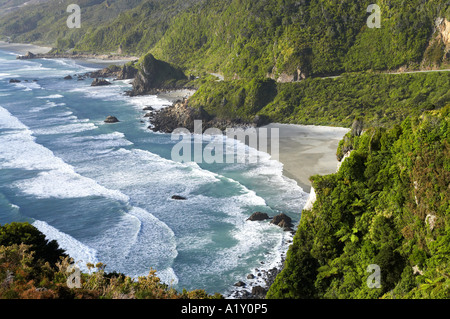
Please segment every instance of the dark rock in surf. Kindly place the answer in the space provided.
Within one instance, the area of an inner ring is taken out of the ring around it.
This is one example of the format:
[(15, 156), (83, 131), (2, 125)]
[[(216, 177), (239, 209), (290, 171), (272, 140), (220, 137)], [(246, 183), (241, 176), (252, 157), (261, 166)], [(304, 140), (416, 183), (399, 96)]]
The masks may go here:
[(104, 121), (106, 123), (118, 123), (119, 121), (116, 117), (112, 116), (108, 116)]
[(249, 221), (260, 221), (270, 219), (270, 216), (269, 218), (268, 214), (260, 212), (255, 212), (246, 220)]
[(64, 77), (64, 80), (72, 80), (73, 79), (71, 75), (68, 75)]
[(27, 60), (28, 59), (35, 59), (37, 57), (36, 54), (35, 54), (31, 52), (27, 52), (25, 55), (21, 56), (17, 56), (17, 59)]
[(272, 219), (271, 223), (280, 227), (287, 231), (293, 230), (290, 228), (293, 226), (291, 218), (283, 213), (280, 213), (282, 214), (276, 216)]
[(108, 81), (104, 79), (100, 79), (96, 78), (92, 83), (91, 86), (105, 86), (113, 84)]
[(11, 79), (10, 78), (9, 83), (19, 83), (22, 81), (15, 79)]
[(172, 199), (175, 200), (186, 200), (186, 198), (182, 196), (176, 195), (172, 196)]

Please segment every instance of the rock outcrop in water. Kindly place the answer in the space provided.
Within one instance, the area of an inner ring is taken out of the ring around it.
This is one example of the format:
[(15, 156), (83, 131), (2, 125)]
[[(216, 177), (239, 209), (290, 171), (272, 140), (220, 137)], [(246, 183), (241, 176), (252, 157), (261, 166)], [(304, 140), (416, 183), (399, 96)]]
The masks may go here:
[(89, 73), (90, 78), (113, 78), (117, 80), (121, 80), (134, 79), (137, 74), (138, 70), (133, 66), (129, 64), (126, 64), (122, 66), (112, 65), (106, 68), (96, 71)]
[(267, 213), (257, 212), (255, 212), (246, 220), (251, 221), (261, 221), (270, 219), (270, 218)]
[(283, 228), (284, 230), (288, 231), (292, 231), (293, 224), (292, 223), (292, 219), (288, 216), (283, 213), (281, 213), (273, 218), (271, 222), (271, 224), (273, 224)]
[(224, 132), (228, 128), (240, 127), (244, 128), (254, 127), (255, 123), (248, 123), (239, 119), (231, 120), (214, 117), (210, 115), (202, 108), (194, 108), (189, 106), (188, 99), (175, 102), (172, 106), (156, 111), (152, 113), (151, 123), (152, 125), (151, 129), (156, 132), (172, 133), (176, 128), (184, 128), (192, 132), (194, 131), (194, 125), (196, 120), (201, 120), (203, 132), (210, 128), (216, 128)]
[(104, 79), (100, 79), (96, 78), (92, 83), (91, 86), (105, 86), (113, 84), (108, 81)]
[(180, 89), (188, 82), (188, 79), (182, 70), (166, 62), (157, 59), (151, 54), (146, 54), (138, 66), (139, 70), (136, 75), (133, 82), (133, 89), (127, 93), (131, 96), (153, 94), (157, 94), (162, 91)]
[(25, 55), (21, 56), (18, 56), (17, 59), (21, 59), (25, 60), (29, 59), (33, 59), (37, 58), (37, 55), (33, 53), (28, 51)]
[(108, 116), (105, 120), (104, 122), (107, 123), (118, 123), (119, 121), (116, 117), (112, 116)]

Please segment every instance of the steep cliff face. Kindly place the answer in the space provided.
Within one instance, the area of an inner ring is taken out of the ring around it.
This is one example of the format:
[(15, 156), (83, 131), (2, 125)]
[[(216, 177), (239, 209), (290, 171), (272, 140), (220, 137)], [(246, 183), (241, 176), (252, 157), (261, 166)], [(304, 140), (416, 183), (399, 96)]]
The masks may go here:
[(424, 54), (424, 59), (422, 63), (422, 67), (438, 67), (442, 65), (446, 65), (450, 63), (450, 21), (445, 18), (437, 18), (435, 21), (434, 32), (432, 37), (426, 50)]
[[(334, 299), (363, 298), (448, 298), (450, 293), (449, 266), (449, 249), (450, 231), (448, 186), (450, 181), (449, 124), (450, 104), (439, 110), (424, 112), (420, 117), (411, 117), (389, 130), (381, 128), (369, 128), (360, 136), (352, 136), (354, 148), (350, 156), (344, 161), (336, 174), (311, 177), (317, 200), (308, 210), (304, 210), (294, 241), (287, 254), (284, 270), (278, 275), (268, 294), (268, 298), (330, 298)], [(380, 266), (379, 288), (375, 289), (369, 285), (372, 272), (368, 270), (373, 265)]]
[(156, 59), (151, 53), (145, 55), (138, 64), (138, 71), (133, 83), (133, 89), (130, 95), (156, 94), (161, 90), (176, 89), (182, 87), (187, 82), (187, 78), (181, 69), (177, 68), (166, 62)]

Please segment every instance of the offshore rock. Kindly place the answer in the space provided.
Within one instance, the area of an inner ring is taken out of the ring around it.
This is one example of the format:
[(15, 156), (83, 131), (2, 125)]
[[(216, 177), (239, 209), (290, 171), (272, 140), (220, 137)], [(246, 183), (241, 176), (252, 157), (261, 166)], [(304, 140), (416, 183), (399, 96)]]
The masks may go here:
[(284, 228), (284, 230), (288, 231), (292, 230), (291, 227), (293, 226), (291, 218), (283, 213), (280, 213), (282, 214), (276, 216), (272, 219), (271, 223), (280, 227)]
[(104, 79), (100, 79), (96, 78), (92, 83), (91, 86), (105, 86), (113, 84), (108, 81)]
[(251, 221), (260, 221), (269, 219), (271, 218), (267, 215), (269, 214), (259, 212), (255, 212), (246, 220)]
[(25, 55), (21, 56), (17, 56), (17, 59), (23, 59), (21, 60), (31, 59), (35, 59), (37, 56), (33, 53), (28, 51)]
[(105, 120), (104, 122), (107, 123), (118, 123), (119, 121), (116, 117), (112, 116), (108, 116)]

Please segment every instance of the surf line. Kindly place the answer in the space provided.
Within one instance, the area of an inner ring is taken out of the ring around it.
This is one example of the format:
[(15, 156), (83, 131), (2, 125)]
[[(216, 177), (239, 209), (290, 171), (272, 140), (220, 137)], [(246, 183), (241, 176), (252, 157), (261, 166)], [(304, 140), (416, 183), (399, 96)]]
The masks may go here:
[[(270, 128), (270, 139), (268, 136), (268, 128), (260, 128), (257, 130), (253, 127), (244, 129), (242, 128), (227, 128), (224, 132), (217, 128), (208, 128), (203, 132), (202, 120), (195, 120), (193, 135), (187, 128), (177, 128), (171, 135), (171, 141), (180, 141), (172, 148), (171, 159), (176, 162), (187, 163), (192, 161), (200, 164), (204, 163), (211, 164), (216, 163), (221, 164), (248, 163), (253, 164), (258, 163), (259, 156), (251, 156), (251, 149), (267, 154), (268, 152), (268, 145), (270, 145), (270, 153), (272, 160), (279, 160), (279, 128)], [(203, 142), (208, 142), (210, 143), (203, 148)]]

